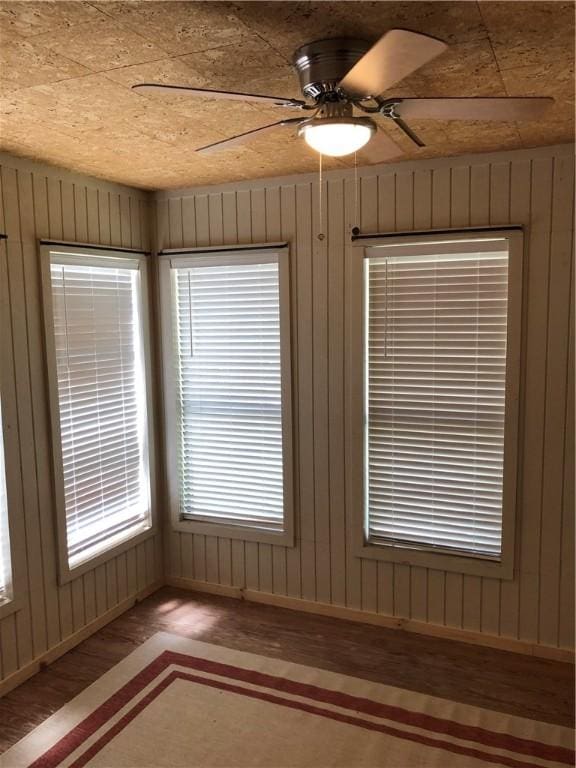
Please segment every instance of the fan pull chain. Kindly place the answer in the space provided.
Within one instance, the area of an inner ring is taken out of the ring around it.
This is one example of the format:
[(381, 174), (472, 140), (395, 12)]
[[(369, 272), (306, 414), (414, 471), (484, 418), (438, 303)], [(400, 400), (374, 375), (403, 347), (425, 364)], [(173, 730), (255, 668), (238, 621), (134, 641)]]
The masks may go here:
[(355, 197), (354, 208), (354, 214), (356, 222), (356, 226), (360, 227), (359, 196), (358, 168), (357, 158), (357, 154), (358, 153), (354, 152), (354, 193)]
[(319, 185), (318, 190), (319, 212), (319, 233), (317, 236), (318, 240), (323, 241), (325, 237), (323, 230), (323, 214), (322, 197), (323, 177), (322, 173), (323, 169), (322, 161), (323, 157), (322, 153), (319, 153)]

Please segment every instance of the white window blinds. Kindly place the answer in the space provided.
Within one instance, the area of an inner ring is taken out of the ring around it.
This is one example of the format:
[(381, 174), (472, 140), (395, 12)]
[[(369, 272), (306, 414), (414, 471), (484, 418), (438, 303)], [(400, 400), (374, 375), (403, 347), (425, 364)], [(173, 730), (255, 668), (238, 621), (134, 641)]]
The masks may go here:
[(139, 261), (53, 253), (51, 257), (51, 284), (64, 499), (69, 566), (73, 567), (150, 526), (150, 497), (148, 471), (146, 416), (146, 390), (143, 360)]
[(4, 452), (1, 413), (0, 409), (0, 605), (12, 597), (10, 546), (9, 537), (8, 512), (6, 481)]
[(229, 259), (215, 254), (172, 269), (172, 298), (175, 317), (178, 488), (180, 518), (279, 533), (284, 530), (283, 416), (282, 412), (280, 302), (278, 257), (264, 255)]
[(508, 251), (506, 241), (453, 242), (372, 248), (366, 260), (367, 319), (366, 346), (366, 462), (367, 536), (370, 541), (402, 546), (436, 549), (498, 560), (501, 554), (503, 466), (507, 338)]

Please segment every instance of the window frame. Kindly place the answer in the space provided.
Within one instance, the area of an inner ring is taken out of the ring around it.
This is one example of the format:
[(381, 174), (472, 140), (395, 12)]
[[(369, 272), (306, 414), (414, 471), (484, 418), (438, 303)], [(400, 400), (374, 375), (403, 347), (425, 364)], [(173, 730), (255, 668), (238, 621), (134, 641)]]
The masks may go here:
[[(522, 269), (524, 246), (523, 233), (520, 227), (500, 228), (465, 229), (395, 234), (355, 240), (348, 250), (348, 269), (347, 292), (349, 353), (346, 367), (349, 450), (347, 465), (347, 481), (356, 521), (354, 529), (354, 552), (358, 557), (465, 574), (513, 580), (516, 531), (521, 517), (517, 512), (519, 399), (521, 368), (521, 339), (523, 282)], [(369, 251), (380, 246), (435, 243), (443, 239), (452, 243), (473, 240), (491, 240), (497, 238), (507, 239), (509, 251), (507, 351), (506, 366), (504, 457), (503, 463), (502, 544), (501, 559), (497, 561), (470, 555), (434, 550), (425, 546), (415, 546), (368, 541), (366, 533), (367, 523), (367, 511), (365, 503), (365, 425), (364, 421), (365, 393), (366, 296), (364, 279), (364, 264)]]
[[(7, 570), (8, 580), (4, 587), (8, 587), (6, 595), (0, 592), (0, 609), (5, 606), (14, 602), (14, 570), (13, 566), (14, 558), (14, 554), (12, 545), (13, 539), (11, 531), (11, 517), (9, 513), (8, 492), (8, 479), (7, 464), (5, 454), (4, 420), (2, 406), (2, 397), (0, 391), (0, 457), (2, 457), (2, 461), (0, 461), (0, 488), (4, 485), (6, 505), (4, 510), (0, 507), (0, 536), (5, 532), (7, 536), (7, 541), (5, 545), (0, 542), (0, 547), (8, 556), (8, 566)], [(2, 576), (2, 569), (0, 569), (0, 579)], [(2, 583), (0, 580), (0, 588), (3, 588)]]
[[(12, 341), (12, 328), (11, 305), (9, 294), (8, 265), (8, 241), (3, 235), (0, 239), (0, 381), (1, 419), (0, 428), (4, 451), (4, 465), (7, 501), (7, 524), (11, 565), (11, 597), (0, 603), (0, 620), (22, 609), (27, 591), (26, 578), (26, 559), (21, 468), (20, 446), (18, 428), (16, 390)], [(20, 510), (22, 514), (10, 514), (15, 510)]]
[[(41, 282), (45, 344), (45, 360), (47, 375), (52, 449), (53, 497), (55, 507), (56, 531), (56, 541), (59, 584), (65, 584), (156, 535), (158, 527), (157, 516), (155, 464), (155, 434), (151, 358), (151, 343), (148, 276), (148, 258), (145, 252), (117, 250), (112, 247), (40, 243)], [(97, 266), (111, 261), (135, 263), (140, 276), (140, 304), (139, 308), (146, 393), (146, 440), (145, 447), (148, 458), (148, 472), (150, 491), (149, 527), (101, 551), (73, 567), (69, 564), (62, 460), (59, 403), (53, 316), (51, 269), (51, 253), (70, 255), (71, 263)]]
[[(293, 547), (295, 542), (293, 430), (290, 275), (290, 256), (288, 246), (283, 243), (278, 245), (272, 244), (163, 250), (159, 256), (160, 313), (163, 383), (165, 454), (165, 468), (170, 514), (171, 529), (176, 531), (223, 537), (231, 539)], [(262, 263), (264, 259), (278, 263), (279, 275), (279, 297), (283, 463), (284, 528), (282, 532), (263, 531), (253, 527), (181, 518), (179, 507), (179, 484), (176, 440), (170, 439), (177, 429), (176, 389), (174, 358), (174, 335), (171, 276), (171, 267), (175, 267)]]

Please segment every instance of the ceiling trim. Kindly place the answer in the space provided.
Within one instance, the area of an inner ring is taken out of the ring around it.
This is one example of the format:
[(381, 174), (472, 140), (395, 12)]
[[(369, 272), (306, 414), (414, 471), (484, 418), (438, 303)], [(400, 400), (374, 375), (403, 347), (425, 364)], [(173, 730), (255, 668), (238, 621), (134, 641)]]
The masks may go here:
[[(572, 156), (575, 152), (575, 143), (559, 144), (484, 153), (474, 153), (429, 159), (400, 161), (395, 163), (389, 163), (359, 167), (357, 172), (359, 178), (390, 175), (401, 172), (452, 167), (460, 163), (464, 165), (479, 165), (492, 163), (506, 157), (515, 159), (558, 156)], [(317, 182), (318, 173), (308, 173), (274, 177), (266, 177), (212, 185), (192, 186), (168, 190), (159, 190), (153, 193), (154, 200), (166, 200), (193, 194), (201, 194), (259, 188), (267, 186), (277, 186)], [(324, 180), (354, 179), (354, 168), (323, 171)]]
[(102, 178), (69, 170), (65, 168), (18, 156), (5, 151), (0, 151), (0, 167), (7, 167), (19, 171), (34, 173), (38, 173), (61, 180), (62, 179), (85, 186), (93, 186), (99, 189), (121, 194), (126, 194), (136, 199), (149, 201), (153, 199), (154, 191), (124, 185)]
[[(277, 186), (298, 184), (315, 183), (318, 177), (316, 173), (299, 174), (277, 177), (269, 177), (212, 185), (192, 186), (168, 190), (151, 191), (119, 184), (94, 176), (79, 173), (60, 167), (46, 164), (0, 151), (0, 166), (32, 173), (42, 173), (49, 177), (68, 180), (72, 182), (129, 195), (135, 199), (147, 201), (158, 201), (192, 195), (260, 188), (268, 186)], [(504, 158), (529, 159), (538, 157), (571, 156), (575, 155), (575, 143), (565, 143), (524, 149), (506, 150), (487, 153), (474, 153), (437, 158), (417, 160), (409, 160), (357, 168), (359, 178), (390, 175), (401, 172), (452, 167), (460, 163), (464, 165), (480, 165), (495, 162)], [(354, 179), (354, 169), (340, 169), (323, 172), (324, 179)]]

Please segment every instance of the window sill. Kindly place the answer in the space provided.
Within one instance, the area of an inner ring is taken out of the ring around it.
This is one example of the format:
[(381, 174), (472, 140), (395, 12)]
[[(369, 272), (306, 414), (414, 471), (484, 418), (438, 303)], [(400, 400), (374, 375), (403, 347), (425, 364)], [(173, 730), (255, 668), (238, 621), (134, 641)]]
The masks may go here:
[(0, 621), (18, 611), (22, 608), (22, 598), (18, 597), (0, 601)]
[(512, 562), (483, 559), (478, 557), (452, 554), (445, 552), (437, 552), (407, 547), (395, 546), (384, 543), (363, 542), (357, 549), (356, 554), (360, 558), (377, 560), (450, 572), (504, 580), (512, 580), (514, 576)]
[(202, 522), (194, 519), (173, 520), (172, 527), (176, 531), (228, 538), (242, 541), (272, 544), (287, 547), (295, 547), (293, 531), (288, 530), (278, 533), (267, 531), (262, 531), (254, 528), (215, 523)]
[[(60, 558), (59, 579), (59, 584), (64, 585), (116, 557), (126, 551), (133, 548), (142, 542), (156, 535), (157, 529), (153, 524), (151, 527), (132, 536), (84, 561), (72, 568), (68, 565), (66, 553), (62, 553)], [(63, 563), (64, 556), (66, 559)]]

